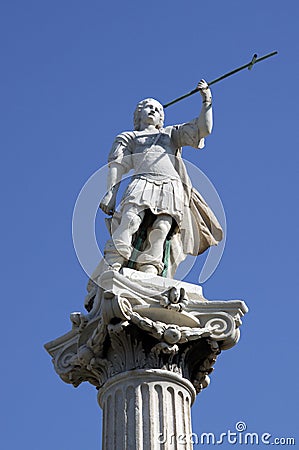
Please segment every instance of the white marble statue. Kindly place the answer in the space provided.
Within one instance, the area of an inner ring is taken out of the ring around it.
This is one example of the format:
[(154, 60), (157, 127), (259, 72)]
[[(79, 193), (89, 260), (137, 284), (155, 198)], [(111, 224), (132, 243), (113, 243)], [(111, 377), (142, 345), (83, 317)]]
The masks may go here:
[[(182, 146), (191, 146), (198, 149), (204, 148), (204, 138), (212, 132), (212, 101), (211, 92), (206, 82), (202, 79), (197, 85), (203, 100), (202, 107), (199, 117), (187, 123), (164, 127), (164, 113), (162, 105), (156, 100), (149, 98), (138, 103), (134, 116), (134, 131), (121, 133), (116, 138), (109, 155), (109, 170), (106, 194), (101, 201), (100, 206), (105, 213), (112, 216), (108, 221), (112, 238), (107, 243), (105, 249), (105, 259), (107, 264), (116, 270), (128, 265), (140, 271), (171, 277), (173, 276), (178, 265), (188, 254), (195, 255), (201, 254), (209, 247), (218, 243), (222, 238), (222, 230), (217, 220), (207, 204), (192, 186), (181, 156)], [(121, 178), (132, 169), (134, 172), (131, 181), (122, 197), (118, 213), (116, 209), (116, 198)]]

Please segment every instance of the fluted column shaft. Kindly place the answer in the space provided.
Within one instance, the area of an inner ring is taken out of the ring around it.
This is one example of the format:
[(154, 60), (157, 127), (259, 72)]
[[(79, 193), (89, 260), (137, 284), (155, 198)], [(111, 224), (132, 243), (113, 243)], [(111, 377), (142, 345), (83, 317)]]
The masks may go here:
[(99, 391), (98, 399), (103, 412), (103, 450), (173, 450), (179, 449), (192, 450), (191, 436), (191, 406), (195, 398), (195, 391), (193, 386), (189, 381), (175, 373), (163, 370), (154, 370), (135, 370), (124, 372), (109, 379)]

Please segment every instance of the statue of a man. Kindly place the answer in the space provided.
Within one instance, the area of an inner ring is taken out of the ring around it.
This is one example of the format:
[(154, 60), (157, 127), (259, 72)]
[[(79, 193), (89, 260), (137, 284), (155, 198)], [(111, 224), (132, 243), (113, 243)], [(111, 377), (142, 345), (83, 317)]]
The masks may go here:
[[(197, 255), (204, 252), (207, 248), (218, 243), (222, 238), (222, 230), (215, 216), (200, 195), (192, 186), (181, 156), (181, 147), (188, 146), (201, 149), (204, 145), (204, 138), (212, 132), (212, 95), (207, 83), (203, 79), (197, 85), (203, 101), (200, 116), (188, 123), (164, 127), (164, 115), (163, 106), (156, 100), (149, 98), (138, 103), (134, 116), (134, 131), (121, 133), (116, 139), (109, 154), (109, 168), (107, 192), (99, 205), (106, 214), (113, 216), (110, 220), (110, 231), (112, 239), (107, 242), (104, 253), (106, 262), (116, 270), (131, 263), (139, 271), (172, 277), (178, 265), (188, 254)], [(123, 175), (132, 169), (134, 172), (131, 181), (121, 199), (119, 212), (115, 211), (117, 191)]]

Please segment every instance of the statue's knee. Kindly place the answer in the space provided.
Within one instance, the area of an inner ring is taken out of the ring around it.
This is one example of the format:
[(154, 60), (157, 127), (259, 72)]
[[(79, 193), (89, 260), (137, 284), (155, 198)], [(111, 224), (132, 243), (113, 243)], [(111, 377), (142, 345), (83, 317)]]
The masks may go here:
[(131, 213), (129, 213), (125, 216), (123, 216), (122, 221), (122, 225), (123, 225), (128, 229), (129, 229), (134, 233), (137, 231), (142, 221), (141, 217), (137, 214)]
[(170, 230), (172, 225), (172, 218), (168, 216), (162, 216), (156, 220), (154, 224), (153, 228), (160, 231), (166, 237)]

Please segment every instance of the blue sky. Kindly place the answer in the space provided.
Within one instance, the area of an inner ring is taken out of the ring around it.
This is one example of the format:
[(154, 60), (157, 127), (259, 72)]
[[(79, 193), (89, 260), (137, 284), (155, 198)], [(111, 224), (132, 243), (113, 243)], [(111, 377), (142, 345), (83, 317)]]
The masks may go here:
[[(164, 103), (192, 89), (200, 78), (212, 79), (250, 60), (255, 51), (259, 56), (278, 49), (279, 55), (213, 86), (215, 127), (202, 153), (186, 147), (184, 157), (196, 165), (208, 176), (220, 195), (227, 218), (227, 243), (220, 265), (203, 287), (207, 299), (244, 299), (251, 310), (244, 319), (240, 344), (219, 356), (209, 389), (198, 396), (192, 411), (194, 432), (225, 432), (241, 420), (246, 422), (248, 431), (271, 433), (273, 437), (297, 437), (298, 386), (297, 333), (298, 295), (298, 79), (298, 4), (293, 1), (263, 0), (214, 2), (163, 0), (159, 3), (110, 1), (106, 3), (93, 0), (81, 1), (3, 0), (0, 7), (1, 82), (0, 86), (1, 152), (2, 257), (1, 262), (3, 311), (2, 334), (1, 433), (2, 449), (77, 450), (101, 448), (101, 413), (96, 401), (96, 390), (87, 384), (75, 389), (59, 380), (42, 345), (70, 329), (69, 313), (82, 309), (87, 278), (78, 261), (72, 243), (71, 226), (74, 204), (83, 185), (92, 174), (106, 163), (107, 153), (116, 134), (132, 128), (132, 114), (138, 100), (152, 96)], [(194, 118), (200, 107), (200, 97), (194, 96), (166, 110), (166, 124), (179, 123)], [(198, 279), (197, 262), (187, 280), (193, 283)], [(104, 226), (104, 214), (99, 214), (97, 227)]]

